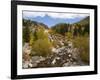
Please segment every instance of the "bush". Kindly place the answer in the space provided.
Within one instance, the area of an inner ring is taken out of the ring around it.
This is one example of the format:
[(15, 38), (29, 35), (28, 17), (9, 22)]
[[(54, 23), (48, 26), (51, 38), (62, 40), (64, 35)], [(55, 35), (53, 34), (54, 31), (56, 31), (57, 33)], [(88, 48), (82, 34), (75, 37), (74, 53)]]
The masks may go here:
[(30, 34), (30, 41), (29, 42), (31, 47), (33, 45), (35, 41), (35, 37), (33, 33), (31, 31)]
[(68, 41), (71, 41), (72, 43), (73, 38), (73, 34), (71, 32), (67, 32), (66, 34), (65, 32), (65, 40), (64, 45), (67, 46), (68, 46)]
[(32, 51), (36, 52), (36, 55), (41, 56), (49, 56), (47, 55), (51, 54), (51, 43), (46, 39), (37, 39), (39, 40), (35, 41), (34, 45), (32, 47)]
[(77, 47), (79, 50), (80, 55), (79, 55), (82, 61), (87, 62), (85, 63), (89, 64), (89, 37), (83, 36), (79, 36), (81, 37), (76, 37), (73, 41), (74, 47)]
[(38, 29), (36, 33), (37, 39), (48, 39), (48, 34), (44, 33), (44, 29), (43, 28), (39, 28), (41, 29)]

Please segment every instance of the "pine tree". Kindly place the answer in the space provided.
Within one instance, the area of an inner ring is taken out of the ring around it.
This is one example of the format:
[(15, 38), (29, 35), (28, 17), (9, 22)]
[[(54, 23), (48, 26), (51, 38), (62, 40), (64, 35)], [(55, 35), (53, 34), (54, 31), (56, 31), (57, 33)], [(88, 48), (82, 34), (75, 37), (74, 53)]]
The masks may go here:
[(23, 29), (23, 42), (29, 42), (30, 38), (30, 31), (28, 26), (25, 26)]

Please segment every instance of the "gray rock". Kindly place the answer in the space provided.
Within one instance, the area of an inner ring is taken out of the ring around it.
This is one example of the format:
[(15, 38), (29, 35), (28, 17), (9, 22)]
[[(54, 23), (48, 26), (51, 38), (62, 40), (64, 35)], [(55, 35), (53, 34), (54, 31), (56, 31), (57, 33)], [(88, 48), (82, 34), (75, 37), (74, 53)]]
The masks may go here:
[(24, 61), (22, 65), (24, 69), (29, 68), (30, 61)]
[(41, 61), (45, 60), (45, 58), (41, 56), (33, 56), (32, 59), (32, 63), (39, 63)]
[(31, 52), (31, 47), (30, 49), (29, 43), (25, 43), (23, 47), (23, 55), (25, 53), (30, 54)]
[(70, 61), (65, 63), (64, 62), (63, 67), (67, 67), (71, 65), (71, 62)]

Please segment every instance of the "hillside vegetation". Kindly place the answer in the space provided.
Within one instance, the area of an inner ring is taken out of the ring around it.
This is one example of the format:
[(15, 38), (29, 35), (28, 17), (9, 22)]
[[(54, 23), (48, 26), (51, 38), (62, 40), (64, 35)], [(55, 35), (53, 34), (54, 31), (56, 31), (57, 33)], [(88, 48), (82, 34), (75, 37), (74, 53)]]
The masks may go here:
[[(89, 31), (89, 17), (87, 17), (82, 20), (78, 22), (73, 24), (63, 23), (55, 24), (57, 25), (53, 26), (50, 28), (46, 25), (45, 24), (34, 21), (23, 19), (23, 68), (47, 67), (54, 67), (71, 66), (76, 66), (89, 65)], [(28, 64), (25, 63), (28, 62)]]

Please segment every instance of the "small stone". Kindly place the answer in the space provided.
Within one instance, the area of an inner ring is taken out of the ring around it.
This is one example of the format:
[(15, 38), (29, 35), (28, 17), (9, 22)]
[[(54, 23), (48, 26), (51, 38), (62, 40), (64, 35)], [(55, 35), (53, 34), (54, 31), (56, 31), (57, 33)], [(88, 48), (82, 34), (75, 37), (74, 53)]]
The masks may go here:
[(24, 69), (28, 68), (29, 62), (30, 61), (26, 61), (22, 64)]
[(29, 67), (33, 67), (31, 63), (29, 63)]
[(70, 57), (71, 57), (71, 54), (67, 55)]
[(68, 61), (67, 63), (64, 63), (63, 66), (64, 67), (70, 66), (69, 65)]
[(56, 59), (55, 58), (52, 62), (53, 66), (56, 62)]
[(36, 67), (37, 65), (37, 63), (35, 63), (31, 65), (33, 66), (31, 67)]

